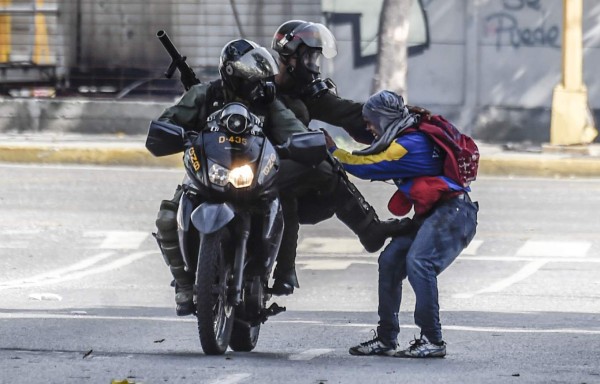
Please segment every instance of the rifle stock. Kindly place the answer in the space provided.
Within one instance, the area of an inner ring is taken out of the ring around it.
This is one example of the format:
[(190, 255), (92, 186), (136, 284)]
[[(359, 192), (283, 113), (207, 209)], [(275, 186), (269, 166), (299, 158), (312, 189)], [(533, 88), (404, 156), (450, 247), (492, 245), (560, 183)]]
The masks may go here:
[(190, 89), (193, 85), (201, 83), (200, 82), (193, 70), (186, 62), (187, 57), (181, 55), (172, 42), (167, 34), (164, 30), (159, 30), (156, 35), (171, 58), (173, 60), (164, 74), (166, 78), (171, 78), (175, 70), (178, 69), (180, 73), (180, 79), (186, 91)]

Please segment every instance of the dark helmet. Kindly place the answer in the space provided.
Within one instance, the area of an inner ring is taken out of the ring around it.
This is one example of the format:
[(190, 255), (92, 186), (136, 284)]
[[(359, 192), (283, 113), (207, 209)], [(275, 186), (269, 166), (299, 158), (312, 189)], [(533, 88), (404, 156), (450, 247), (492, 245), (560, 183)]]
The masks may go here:
[(275, 95), (275, 86), (273, 82), (274, 77), (278, 72), (277, 64), (268, 50), (249, 40), (244, 39), (232, 40), (224, 46), (220, 54), (219, 72), (225, 88), (234, 96), (251, 103), (260, 102), (269, 102), (273, 100)]
[(336, 41), (330, 30), (322, 24), (309, 22), (301, 20), (291, 20), (284, 23), (278, 28), (273, 37), (272, 43), (272, 47), (281, 57), (286, 58), (295, 53), (302, 44), (312, 48), (320, 49), (324, 57), (329, 58), (333, 58), (337, 53)]
[[(317, 97), (330, 89), (335, 89), (333, 82), (328, 79), (323, 81), (320, 77), (320, 57), (332, 58), (337, 54), (336, 41), (331, 32), (323, 24), (308, 22), (301, 20), (292, 20), (284, 23), (278, 28), (273, 38), (272, 47), (279, 55), (281, 62), (286, 65), (286, 71), (291, 75), (291, 80), (280, 84), (281, 89), (293, 90), (303, 96)], [(297, 59), (294, 63), (290, 60), (291, 56)]]

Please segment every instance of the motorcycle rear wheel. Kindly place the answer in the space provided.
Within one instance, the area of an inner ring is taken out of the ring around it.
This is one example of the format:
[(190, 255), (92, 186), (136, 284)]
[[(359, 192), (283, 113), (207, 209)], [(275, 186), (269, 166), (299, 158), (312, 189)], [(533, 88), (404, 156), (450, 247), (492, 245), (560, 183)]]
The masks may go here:
[(253, 326), (243, 322), (234, 322), (232, 334), (229, 345), (232, 350), (240, 352), (249, 352), (253, 350), (256, 346), (258, 341), (260, 330), (260, 324)]
[(231, 258), (226, 256), (227, 246), (230, 241), (229, 231), (225, 228), (214, 233), (206, 235), (202, 239), (198, 257), (197, 286), (197, 316), (199, 336), (203, 352), (209, 355), (220, 355), (226, 352), (230, 340), (234, 323), (235, 308), (228, 303), (228, 286), (232, 280), (232, 267)]

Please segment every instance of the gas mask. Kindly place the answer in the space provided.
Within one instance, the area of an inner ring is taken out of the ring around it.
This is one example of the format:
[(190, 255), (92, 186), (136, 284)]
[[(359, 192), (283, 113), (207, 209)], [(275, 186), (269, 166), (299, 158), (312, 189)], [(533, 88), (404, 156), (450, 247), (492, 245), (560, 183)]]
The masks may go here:
[(334, 88), (333, 83), (328, 79), (324, 80), (320, 78), (320, 65), (322, 54), (322, 49), (305, 47), (306, 49), (299, 50), (296, 56), (296, 66), (292, 66), (288, 65), (287, 70), (296, 83), (300, 88), (300, 95), (304, 97), (317, 97), (327, 90)]

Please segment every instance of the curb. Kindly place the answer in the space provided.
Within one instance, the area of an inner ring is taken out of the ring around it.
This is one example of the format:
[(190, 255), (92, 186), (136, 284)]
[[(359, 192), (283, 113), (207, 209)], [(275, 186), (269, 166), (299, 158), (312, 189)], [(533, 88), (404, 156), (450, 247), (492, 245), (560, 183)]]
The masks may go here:
[(491, 156), (480, 158), (479, 174), (493, 176), (524, 176), (547, 177), (600, 177), (600, 158), (577, 158), (541, 157), (537, 158), (527, 157), (509, 156), (505, 157), (499, 156)]
[[(152, 156), (145, 148), (142, 143), (126, 142), (107, 142), (103, 143), (91, 142), (58, 142), (54, 143), (40, 142), (16, 142), (11, 143), (0, 143), (0, 162), (17, 163), (52, 164), (77, 164), (119, 166), (133, 166), (182, 168), (181, 153), (160, 158)], [(488, 155), (482, 154), (480, 161), (479, 174), (483, 176), (524, 176), (547, 177), (600, 177), (600, 157), (592, 156), (587, 157), (561, 154), (523, 154), (499, 152)]]
[(182, 167), (181, 158), (179, 154), (158, 158), (153, 156), (142, 146), (135, 148), (121, 146), (117, 145), (87, 146), (43, 144), (33, 145), (28, 144), (20, 145), (13, 144), (8, 146), (0, 146), (0, 162), (47, 164), (77, 164), (123, 166), (176, 167)]

